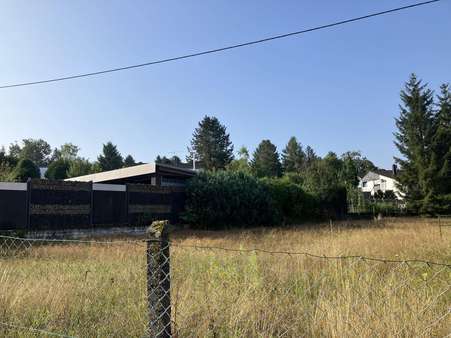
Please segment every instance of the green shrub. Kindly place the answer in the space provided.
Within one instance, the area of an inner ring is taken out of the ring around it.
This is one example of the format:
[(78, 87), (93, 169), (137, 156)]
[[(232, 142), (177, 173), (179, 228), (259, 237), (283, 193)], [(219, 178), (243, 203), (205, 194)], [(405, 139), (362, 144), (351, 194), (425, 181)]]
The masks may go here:
[(23, 182), (27, 181), (28, 178), (40, 178), (40, 173), (39, 169), (31, 160), (27, 159), (23, 159), (19, 161), (17, 165), (14, 169), (11, 175), (11, 179), (14, 181), (18, 181)]
[(244, 226), (248, 227), (274, 224), (277, 220), (277, 216), (269, 193), (265, 186), (253, 176), (240, 172), (224, 172), (202, 173), (191, 179), (187, 186), (187, 193), (186, 210), (183, 219), (194, 226), (211, 229), (217, 229), (232, 226)]
[(69, 169), (70, 165), (70, 163), (62, 158), (51, 163), (48, 168), (45, 174), (46, 178), (53, 180), (60, 180), (65, 179), (68, 177), (67, 173)]
[(268, 178), (261, 180), (269, 192), (275, 208), (275, 214), (279, 222), (285, 224), (295, 223), (307, 220), (315, 219), (320, 216), (320, 212), (317, 199), (311, 194), (306, 193), (299, 184), (293, 183), (290, 177), (285, 177), (281, 178)]

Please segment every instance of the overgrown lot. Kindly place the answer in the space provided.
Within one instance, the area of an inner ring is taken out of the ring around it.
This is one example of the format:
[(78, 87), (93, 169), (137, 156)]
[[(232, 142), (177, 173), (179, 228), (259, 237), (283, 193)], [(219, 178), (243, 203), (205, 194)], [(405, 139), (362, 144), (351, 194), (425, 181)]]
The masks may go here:
[[(172, 295), (174, 330), (179, 337), (282, 337), (429, 336), (444, 336), (451, 331), (450, 317), (451, 295), (450, 286), (451, 268), (418, 262), (390, 262), (412, 259), (451, 263), (451, 227), (443, 226), (441, 235), (435, 220), (405, 219), (380, 223), (368, 222), (314, 224), (309, 227), (244, 230), (233, 230), (225, 232), (181, 231), (174, 234), (171, 251)], [(15, 337), (31, 337), (44, 335), (39, 330), (79, 337), (142, 337), (146, 329), (146, 281), (145, 242), (127, 243), (124, 238), (115, 238), (116, 244), (56, 243), (49, 245), (17, 241), (2, 242), (0, 253), (0, 336)], [(308, 253), (319, 256), (359, 256), (340, 259), (308, 256), (300, 253)], [(260, 248), (266, 251), (227, 251), (219, 248), (239, 249)], [(380, 257), (387, 261), (373, 261), (363, 257)]]

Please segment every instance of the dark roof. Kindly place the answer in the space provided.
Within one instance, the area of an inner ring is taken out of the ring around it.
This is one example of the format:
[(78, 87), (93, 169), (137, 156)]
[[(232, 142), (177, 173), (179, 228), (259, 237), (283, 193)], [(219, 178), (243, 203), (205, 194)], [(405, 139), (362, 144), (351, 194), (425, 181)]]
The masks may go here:
[(374, 172), (380, 175), (381, 175), (395, 179), (396, 176), (392, 170), (382, 169), (377, 169), (375, 170), (371, 170)]

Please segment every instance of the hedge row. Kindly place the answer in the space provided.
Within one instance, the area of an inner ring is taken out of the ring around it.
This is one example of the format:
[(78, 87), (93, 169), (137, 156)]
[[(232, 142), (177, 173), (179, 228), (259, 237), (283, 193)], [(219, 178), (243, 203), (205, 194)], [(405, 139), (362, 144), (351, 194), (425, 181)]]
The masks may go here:
[(240, 172), (224, 172), (201, 173), (189, 181), (187, 188), (187, 197), (185, 211), (183, 219), (194, 227), (209, 229), (219, 229), (231, 226), (249, 227), (298, 223), (304, 221), (340, 217), (346, 210), (346, 191), (342, 189), (336, 189), (323, 196), (305, 192), (300, 185), (292, 182), (288, 178), (258, 179), (250, 175)]

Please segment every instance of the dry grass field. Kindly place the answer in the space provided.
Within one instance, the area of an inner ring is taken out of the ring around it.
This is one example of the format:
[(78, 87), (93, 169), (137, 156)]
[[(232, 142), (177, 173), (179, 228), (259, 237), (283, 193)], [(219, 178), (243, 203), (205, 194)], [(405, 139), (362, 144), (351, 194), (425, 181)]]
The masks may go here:
[[(375, 261), (357, 257), (344, 259), (320, 258), (298, 254), (226, 251), (216, 247), (240, 249), (259, 248), (269, 251), (307, 252), (319, 256), (356, 256), (375, 257), (399, 261), (413, 259), (451, 263), (451, 226), (443, 226), (441, 236), (435, 220), (419, 219), (389, 219), (378, 223), (363, 221), (318, 225), (272, 229), (234, 230), (219, 232), (179, 231), (172, 236), (171, 258), (173, 327), (177, 337), (440, 337), (451, 333), (451, 268), (416, 262), (407, 263)], [(76, 337), (142, 337), (147, 328), (145, 243), (117, 242), (113, 244), (72, 243), (34, 244), (30, 247), (28, 242), (4, 241), (0, 248), (0, 337), (45, 337), (40, 330)], [(4, 250), (10, 245), (21, 250)]]

